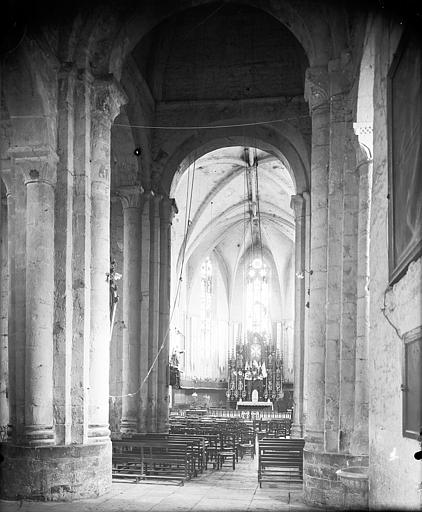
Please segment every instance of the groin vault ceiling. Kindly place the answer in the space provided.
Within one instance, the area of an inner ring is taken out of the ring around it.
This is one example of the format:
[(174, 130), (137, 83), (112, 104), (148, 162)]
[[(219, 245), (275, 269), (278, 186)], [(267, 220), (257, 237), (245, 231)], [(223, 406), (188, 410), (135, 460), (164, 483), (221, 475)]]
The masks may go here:
[[(198, 268), (205, 257), (215, 251), (224, 262), (228, 276), (234, 276), (241, 258), (251, 249), (253, 239), (255, 246), (259, 245), (257, 229), (251, 226), (251, 209), (256, 209), (256, 216), (260, 216), (262, 247), (271, 253), (280, 275), (289, 263), (292, 253), (294, 234), (294, 220), (290, 204), (291, 197), (295, 192), (293, 183), (288, 170), (281, 161), (264, 151), (251, 147), (235, 146), (218, 149), (201, 157), (189, 167), (179, 180), (172, 194), (179, 208), (179, 213), (173, 221), (172, 245), (174, 261), (179, 272), (183, 259), (193, 269)], [(248, 191), (247, 177), (254, 165), (257, 170), (258, 181), (257, 185), (258, 197), (252, 197)]]

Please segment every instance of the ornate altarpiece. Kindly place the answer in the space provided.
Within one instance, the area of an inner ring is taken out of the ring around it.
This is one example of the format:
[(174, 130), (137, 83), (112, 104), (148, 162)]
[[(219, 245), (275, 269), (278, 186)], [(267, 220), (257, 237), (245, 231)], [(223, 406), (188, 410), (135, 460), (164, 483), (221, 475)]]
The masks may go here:
[(239, 340), (236, 345), (236, 352), (231, 354), (228, 361), (228, 388), (226, 394), (228, 400), (232, 406), (241, 401), (252, 402), (252, 392), (257, 389), (258, 395), (258, 402), (265, 402), (269, 401), (274, 402), (283, 396), (283, 364), (280, 352), (272, 341), (257, 333), (248, 333), (247, 341), (243, 342)]

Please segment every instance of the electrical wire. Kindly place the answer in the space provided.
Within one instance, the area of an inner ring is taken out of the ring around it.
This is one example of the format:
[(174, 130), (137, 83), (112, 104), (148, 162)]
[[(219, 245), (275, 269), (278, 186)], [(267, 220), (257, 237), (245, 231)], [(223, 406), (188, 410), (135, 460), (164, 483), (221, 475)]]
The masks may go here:
[[(113, 123), (112, 127), (120, 127), (134, 129), (168, 130), (205, 130), (214, 129), (237, 128), (264, 125), (289, 121), (293, 121), (301, 119), (310, 119), (310, 114), (305, 114), (303, 115), (299, 115), (292, 117), (281, 118), (247, 123), (241, 123), (221, 125), (175, 126), (151, 125), (144, 125), (121, 123)], [(10, 117), (14, 119), (37, 119), (51, 117), (47, 115), (19, 115)]]
[(262, 239), (261, 218), (260, 203), (259, 192), (259, 188), (258, 167), (258, 161), (256, 149), (255, 147), (254, 168), (255, 166), (256, 180), (256, 191), (257, 205), (258, 219), (259, 235), (261, 258), (261, 262), (263, 259), (263, 248)]
[[(141, 390), (143, 386), (148, 379), (158, 359), (161, 352), (164, 348), (170, 332), (170, 327), (175, 311), (182, 280), (183, 268), (186, 249), (186, 243), (188, 232), (190, 226), (189, 221), (191, 211), (194, 181), (196, 165), (196, 157), (193, 165), (193, 169), (189, 203), (189, 208), (186, 208), (187, 212), (185, 223), (185, 232), (183, 246), (182, 259), (177, 287), (172, 309), (169, 320), (169, 324), (160, 347), (146, 375), (138, 388), (135, 392), (121, 395), (109, 395), (109, 398), (114, 399), (136, 396)], [(189, 188), (189, 181), (187, 184), (187, 195)]]
[(189, 35), (193, 32), (200, 26), (202, 25), (212, 17), (220, 10), (225, 6), (224, 2), (223, 4), (219, 5), (216, 9), (207, 16), (200, 22), (195, 25), (191, 30), (186, 33), (183, 39), (184, 40), (186, 40)]
[[(246, 217), (246, 213), (247, 185), (248, 187), (247, 178), (247, 173), (246, 162), (245, 164), (245, 168), (243, 184), (244, 188), (244, 192), (243, 213), (243, 239), (242, 256), (243, 260), (242, 269), (243, 284), (242, 291), (242, 311), (243, 325), (247, 326), (247, 309), (246, 305), (247, 297), (247, 290), (246, 271), (245, 258), (246, 244), (247, 222)], [(244, 336), (243, 332), (241, 336)]]
[(308, 114), (304, 115), (300, 115), (292, 117), (282, 118), (271, 120), (261, 121), (246, 123), (229, 124), (225, 125), (189, 126), (168, 126), (156, 125), (158, 126), (150, 125), (140, 125), (120, 123), (113, 123), (113, 127), (122, 127), (138, 129), (146, 129), (169, 130), (194, 130), (217, 129), (232, 128), (241, 127), (256, 126), (289, 121), (297, 120), (303, 118), (307, 118), (311, 117)]
[(393, 329), (394, 329), (399, 339), (403, 340), (403, 336), (400, 333), (398, 328), (394, 325), (388, 316), (386, 312), (386, 307), (387, 309), (386, 302), (386, 298), (387, 292), (391, 290), (391, 287), (387, 287), (385, 291), (384, 290), (383, 301), (383, 307), (381, 307), (381, 310), (385, 318)]

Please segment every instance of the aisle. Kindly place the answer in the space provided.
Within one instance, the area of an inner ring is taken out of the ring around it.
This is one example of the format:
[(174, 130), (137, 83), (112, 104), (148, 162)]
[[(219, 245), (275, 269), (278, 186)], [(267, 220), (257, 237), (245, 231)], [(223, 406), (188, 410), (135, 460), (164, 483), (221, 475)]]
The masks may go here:
[(257, 460), (251, 461), (248, 455), (244, 460), (239, 462), (234, 471), (228, 466), (218, 471), (209, 469), (203, 474), (181, 486), (170, 484), (155, 484), (113, 483), (111, 491), (100, 498), (68, 503), (12, 502), (0, 501), (0, 511), (5, 512), (136, 512), (158, 512), (189, 511), (195, 512), (208, 511), (288, 511), (311, 510), (303, 504), (301, 486), (276, 485), (265, 484), (261, 490), (257, 483)]

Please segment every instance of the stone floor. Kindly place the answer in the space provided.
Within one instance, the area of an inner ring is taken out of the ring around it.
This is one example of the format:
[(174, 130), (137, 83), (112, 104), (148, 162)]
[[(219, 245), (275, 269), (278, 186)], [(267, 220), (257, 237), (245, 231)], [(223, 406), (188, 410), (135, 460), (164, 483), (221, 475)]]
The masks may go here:
[(135, 512), (222, 511), (226, 512), (237, 511), (297, 511), (314, 510), (303, 503), (301, 485), (276, 484), (264, 483), (261, 489), (257, 482), (257, 460), (251, 460), (248, 456), (236, 466), (235, 472), (228, 465), (220, 470), (209, 469), (198, 477), (186, 482), (184, 486), (167, 483), (113, 483), (111, 491), (100, 498), (67, 503), (51, 502), (47, 503), (23, 501), (17, 502), (0, 501), (0, 512), (130, 512)]

